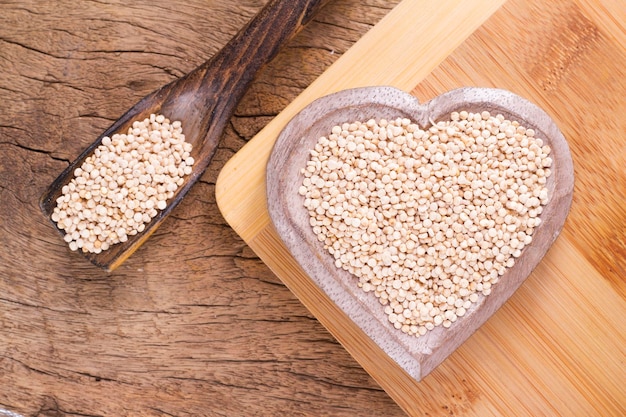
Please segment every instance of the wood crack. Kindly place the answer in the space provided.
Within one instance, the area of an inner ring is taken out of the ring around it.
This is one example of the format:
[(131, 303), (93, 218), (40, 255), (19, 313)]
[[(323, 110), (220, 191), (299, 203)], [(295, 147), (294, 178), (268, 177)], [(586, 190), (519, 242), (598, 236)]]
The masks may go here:
[[(6, 145), (13, 146), (26, 151), (31, 152), (42, 154), (47, 156), (56, 161), (64, 162), (69, 165), (70, 161), (69, 159), (57, 157), (50, 151), (45, 150), (32, 147), (24, 145), (20, 143), (6, 142), (0, 142), (0, 145)], [(25, 130), (20, 128), (16, 128), (14, 129)], [(0, 126), (1, 128), (5, 126)]]
[(0, 297), (0, 302), (3, 302), (18, 305), (24, 307), (32, 308), (49, 311), (57, 313), (65, 314), (70, 313), (74, 314), (87, 316), (91, 316), (91, 313), (85, 311), (65, 309), (56, 309), (51, 307), (30, 303), (23, 301), (21, 301)]
[(67, 59), (68, 57), (56, 55), (38, 48), (23, 44), (19, 42), (0, 37), (0, 41), (34, 52), (43, 55), (51, 57), (57, 59)]

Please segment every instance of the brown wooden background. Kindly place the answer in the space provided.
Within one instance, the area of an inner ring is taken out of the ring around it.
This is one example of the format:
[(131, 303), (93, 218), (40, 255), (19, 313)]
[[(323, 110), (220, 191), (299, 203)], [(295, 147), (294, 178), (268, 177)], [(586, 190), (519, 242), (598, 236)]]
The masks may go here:
[(362, 415), (403, 415), (400, 409), (238, 237), (223, 219), (215, 203), (214, 188), (217, 175), (224, 163), (398, 2), (383, 0), (333, 0), (303, 32), (299, 34), (259, 76), (233, 116), (213, 163), (182, 204), (147, 243), (117, 270), (109, 275), (70, 251), (38, 209), (38, 198), (51, 181), (101, 132), (141, 97), (188, 71), (212, 55), (265, 4), (265, 0), (121, 1), (0, 1), (0, 416), (105, 416)]

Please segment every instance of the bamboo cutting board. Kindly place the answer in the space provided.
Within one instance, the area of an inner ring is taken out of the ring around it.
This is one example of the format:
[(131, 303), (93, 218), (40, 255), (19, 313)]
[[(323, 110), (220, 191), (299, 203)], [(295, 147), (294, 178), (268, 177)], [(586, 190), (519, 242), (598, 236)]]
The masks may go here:
[[(217, 181), (218, 206), (231, 226), (403, 409), (411, 415), (544, 415), (617, 416), (626, 414), (626, 171), (626, 48), (626, 7), (622, 1), (512, 0), (504, 3), (486, 0), (432, 2), (424, 0), (405, 0), (331, 67), (226, 164)], [(576, 182), (572, 208), (562, 234), (539, 266), (511, 299), (448, 359), (421, 382), (414, 381), (358, 330), (299, 268), (270, 225), (265, 198), (265, 167), (273, 144), (285, 123), (312, 100), (338, 90), (369, 85), (390, 85), (412, 93), (422, 102), (461, 85), (504, 88), (537, 103), (555, 120), (569, 142), (575, 166)]]

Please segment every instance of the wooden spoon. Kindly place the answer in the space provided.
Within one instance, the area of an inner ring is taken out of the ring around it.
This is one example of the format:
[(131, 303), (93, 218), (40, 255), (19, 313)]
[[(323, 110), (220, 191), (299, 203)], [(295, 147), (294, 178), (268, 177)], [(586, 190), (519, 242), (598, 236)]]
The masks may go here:
[[(110, 271), (116, 268), (136, 250), (152, 234), (205, 171), (213, 156), (226, 124), (232, 115), (238, 103), (260, 68), (276, 55), (280, 46), (303, 28), (328, 0), (270, 0), (268, 4), (226, 45), (210, 59), (188, 74), (148, 95), (131, 108), (109, 128), (60, 174), (40, 198), (40, 207), (49, 220), (64, 186), (73, 178), (75, 169), (100, 145), (103, 137), (126, 132), (135, 120), (141, 120), (153, 113), (162, 114), (172, 120), (181, 120), (186, 140), (194, 146), (191, 155), (195, 160), (192, 172), (178, 189), (166, 208), (158, 213), (146, 227), (144, 231), (128, 238), (126, 242), (113, 245), (107, 250), (100, 253), (83, 253), (91, 262)], [(66, 234), (51, 220), (61, 235)]]

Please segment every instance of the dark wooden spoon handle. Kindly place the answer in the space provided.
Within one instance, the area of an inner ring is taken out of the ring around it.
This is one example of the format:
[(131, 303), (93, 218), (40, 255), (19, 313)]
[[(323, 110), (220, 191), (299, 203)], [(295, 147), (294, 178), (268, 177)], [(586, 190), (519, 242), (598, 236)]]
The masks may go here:
[[(219, 107), (223, 109), (231, 108), (235, 106), (261, 67), (268, 62), (278, 53), (280, 46), (301, 30), (315, 14), (329, 0), (270, 0), (268, 4), (226, 45), (210, 60), (206, 62), (188, 76), (200, 78), (199, 92), (206, 96), (208, 106), (211, 101), (219, 98)], [(224, 84), (218, 91), (229, 96), (212, 97), (216, 79), (222, 79)], [(211, 91), (204, 90), (206, 86), (211, 87)]]
[(197, 148), (202, 152), (196, 159), (208, 163), (216, 149), (224, 127), (232, 115), (239, 101), (245, 93), (261, 67), (272, 59), (284, 43), (302, 29), (314, 15), (328, 0), (270, 0), (268, 4), (218, 52), (210, 59), (182, 78), (172, 83), (171, 88), (165, 86), (160, 93), (170, 95), (164, 98), (161, 112), (175, 120), (180, 107), (180, 96), (195, 91), (196, 97), (189, 100), (189, 105), (194, 107), (193, 112), (203, 117), (189, 118), (189, 109), (185, 110), (187, 124), (182, 127), (184, 131), (206, 132), (205, 138), (198, 138)]

